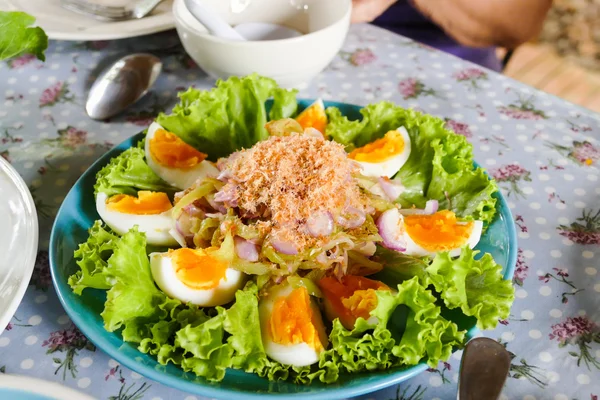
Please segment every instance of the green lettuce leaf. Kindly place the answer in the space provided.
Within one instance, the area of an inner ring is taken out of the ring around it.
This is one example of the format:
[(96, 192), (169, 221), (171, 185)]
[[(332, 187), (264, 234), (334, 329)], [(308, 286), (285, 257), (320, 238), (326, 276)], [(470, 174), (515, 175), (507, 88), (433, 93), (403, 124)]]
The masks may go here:
[(362, 146), (384, 136), (386, 132), (404, 126), (407, 130), (411, 139), (411, 154), (406, 162), (394, 178), (402, 183), (406, 189), (397, 201), (404, 207), (424, 207), (427, 200), (434, 199), (439, 200), (441, 208), (450, 209), (460, 217), (477, 219), (489, 224), (495, 216), (496, 199), (492, 196), (498, 189), (496, 183), (487, 178), (482, 168), (473, 168), (472, 146), (464, 136), (458, 135), (444, 127), (445, 123), (442, 119), (404, 108), (387, 101), (383, 101), (365, 107), (360, 111), (363, 119), (352, 121), (342, 115), (339, 109), (331, 107), (326, 110), (329, 120), (326, 133), (336, 141), (346, 145), (348, 150)]
[(209, 160), (214, 161), (221, 157), (225, 157), (237, 150), (250, 147), (256, 143), (267, 138), (268, 134), (264, 126), (267, 121), (266, 100), (273, 97), (274, 101), (270, 113), (272, 117), (287, 117), (295, 112), (297, 104), (294, 91), (286, 91), (278, 87), (274, 80), (253, 74), (245, 77), (232, 77), (226, 80), (218, 80), (214, 89), (208, 91), (191, 88), (179, 95), (180, 103), (173, 108), (172, 114), (168, 115), (161, 113), (157, 118), (157, 122), (165, 128), (179, 136), (184, 141), (208, 155)]
[(122, 334), (125, 341), (140, 342), (144, 338), (149, 336), (149, 324), (166, 319), (174, 308), (181, 303), (168, 297), (156, 287), (151, 272), (148, 257), (146, 251), (146, 235), (138, 231), (136, 226), (123, 235), (116, 243), (114, 253), (108, 260), (107, 273), (114, 277), (115, 283), (108, 292), (104, 310), (101, 314), (104, 320), (105, 329), (110, 332), (123, 328)]
[(338, 360), (340, 370), (350, 372), (380, 369), (403, 365), (415, 365), (425, 358), (429, 366), (435, 367), (440, 360), (448, 360), (454, 346), (463, 345), (465, 331), (459, 331), (456, 324), (443, 318), (440, 314), (441, 308), (435, 305), (435, 298), (432, 293), (420, 284), (417, 276), (398, 285), (398, 292), (377, 291), (378, 305), (370, 314), (379, 320), (374, 329), (362, 318), (358, 319), (353, 330), (349, 331), (342, 326), (338, 319), (334, 321), (331, 335), (333, 358)]
[(448, 308), (460, 308), (465, 315), (477, 317), (477, 327), (481, 329), (492, 329), (496, 327), (499, 319), (506, 319), (509, 315), (511, 306), (514, 300), (514, 288), (511, 281), (503, 279), (501, 266), (495, 263), (492, 257), (489, 253), (484, 254), (480, 259), (476, 260), (475, 256), (480, 252), (465, 247), (458, 259), (451, 259), (447, 253), (439, 253), (427, 269), (430, 280)]
[(89, 236), (86, 242), (82, 243), (74, 253), (74, 257), (79, 268), (79, 270), (69, 277), (68, 282), (74, 293), (80, 295), (86, 287), (98, 289), (108, 289), (112, 286), (113, 280), (112, 276), (107, 272), (108, 264), (107, 260), (111, 257), (120, 238), (108, 230), (104, 228), (101, 220), (97, 220), (89, 231)]
[(432, 293), (420, 284), (416, 277), (398, 285), (398, 294), (394, 294), (388, 291), (378, 291), (378, 307), (371, 313), (381, 320), (388, 320), (393, 310), (402, 305), (408, 308), (408, 313), (406, 326), (399, 343), (392, 348), (392, 353), (397, 357), (402, 365), (415, 365), (426, 357), (428, 366), (435, 367), (441, 360), (445, 361), (450, 357), (453, 347), (462, 345), (466, 331), (459, 331), (456, 324), (443, 318), (440, 313), (440, 307), (435, 305), (436, 300)]
[(144, 149), (140, 148), (141, 144), (137, 147), (132, 147), (110, 160), (109, 164), (102, 168), (96, 175), (96, 183), (93, 190), (95, 194), (102, 192), (110, 196), (117, 194), (123, 194), (136, 195), (138, 190), (147, 190), (165, 192), (172, 192), (176, 190), (165, 182), (155, 174), (145, 161)]
[(216, 307), (217, 315), (197, 325), (188, 325), (176, 332), (175, 346), (183, 349), (186, 356), (181, 364), (184, 370), (191, 371), (212, 381), (218, 381), (222, 379), (227, 368), (234, 368), (241, 369), (247, 372), (259, 372), (264, 370), (269, 363), (263, 348), (259, 324), (257, 286), (252, 282), (248, 282), (243, 290), (237, 290), (235, 303), (228, 309), (221, 307)]
[(16, 11), (0, 11), (0, 32), (3, 32), (0, 36), (0, 60), (10, 59), (16, 57), (26, 54), (30, 54), (35, 55), (40, 61), (45, 61), (45, 57), (44, 53), (48, 46), (48, 38), (43, 29), (39, 27), (29, 27), (36, 22), (34, 17), (24, 12)]
[(290, 118), (296, 114), (298, 106), (296, 98), (298, 91), (297, 89), (288, 90), (280, 88), (275, 88), (272, 93), (273, 99), (273, 103), (269, 112), (269, 120), (276, 120)]
[(427, 269), (431, 260), (425, 257), (421, 258), (408, 255), (377, 245), (376, 251), (371, 260), (381, 264), (385, 267), (376, 273), (368, 276), (369, 278), (383, 282), (392, 287), (416, 276), (422, 286), (426, 287), (430, 284)]

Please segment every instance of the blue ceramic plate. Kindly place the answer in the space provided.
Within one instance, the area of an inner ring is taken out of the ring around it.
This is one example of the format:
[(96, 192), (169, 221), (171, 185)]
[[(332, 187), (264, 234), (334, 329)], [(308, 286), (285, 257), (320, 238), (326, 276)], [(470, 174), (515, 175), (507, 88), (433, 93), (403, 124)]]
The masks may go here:
[[(99, 217), (96, 211), (93, 190), (96, 173), (113, 158), (142, 139), (141, 133), (125, 141), (105, 154), (84, 173), (67, 195), (59, 211), (52, 231), (50, 245), (50, 260), (53, 282), (60, 299), (69, 317), (92, 342), (114, 359), (131, 369), (151, 379), (184, 391), (207, 397), (245, 399), (256, 399), (266, 396), (281, 399), (333, 399), (351, 397), (378, 390), (404, 381), (424, 371), (427, 367), (424, 363), (407, 368), (398, 368), (382, 371), (340, 376), (336, 383), (327, 385), (319, 382), (304, 386), (286, 382), (274, 382), (237, 370), (229, 370), (221, 383), (211, 383), (190, 373), (186, 373), (172, 364), (165, 366), (159, 364), (154, 357), (139, 352), (134, 345), (123, 342), (120, 333), (108, 333), (103, 327), (103, 321), (100, 315), (104, 307), (105, 291), (86, 289), (81, 296), (75, 295), (67, 284), (68, 278), (77, 268), (72, 254), (88, 237), (88, 230)], [(504, 279), (512, 279), (517, 257), (516, 231), (511, 213), (504, 198), (498, 193), (498, 215), (476, 247), (483, 253), (491, 253), (497, 263), (503, 266)], [(477, 332), (474, 319), (461, 314), (448, 312), (446, 316), (458, 324), (460, 329), (468, 329), (468, 338)], [(351, 119), (360, 119), (359, 106), (334, 102), (325, 102), (325, 106), (335, 106)], [(307, 107), (314, 100), (300, 100), (300, 109)]]

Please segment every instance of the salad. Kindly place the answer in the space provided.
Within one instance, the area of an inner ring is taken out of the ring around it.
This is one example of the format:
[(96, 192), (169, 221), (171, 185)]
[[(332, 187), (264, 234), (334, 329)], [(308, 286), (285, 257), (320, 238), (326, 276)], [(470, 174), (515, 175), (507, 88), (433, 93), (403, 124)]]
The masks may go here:
[(295, 90), (280, 89), (272, 79), (254, 75), (220, 80), (212, 91), (191, 89), (179, 94), (180, 102), (169, 114), (160, 114), (137, 145), (114, 157), (97, 175), (94, 190), (99, 218), (90, 229), (88, 239), (74, 253), (79, 268), (68, 280), (76, 295), (93, 288), (107, 291), (102, 316), (106, 331), (116, 332), (164, 365), (172, 363), (210, 381), (222, 381), (227, 369), (238, 369), (272, 380), (333, 383), (342, 374), (409, 366), (424, 362), (434, 367), (466, 342), (466, 331), (446, 316), (459, 312), (472, 318), (480, 329), (494, 329), (499, 319), (508, 318), (515, 291), (491, 255), (472, 250), (496, 215), (496, 184), (479, 168), (473, 168), (472, 148), (465, 138), (445, 129), (442, 120), (384, 101), (361, 108), (361, 120), (348, 120), (337, 107), (325, 108), (320, 99), (299, 113)]

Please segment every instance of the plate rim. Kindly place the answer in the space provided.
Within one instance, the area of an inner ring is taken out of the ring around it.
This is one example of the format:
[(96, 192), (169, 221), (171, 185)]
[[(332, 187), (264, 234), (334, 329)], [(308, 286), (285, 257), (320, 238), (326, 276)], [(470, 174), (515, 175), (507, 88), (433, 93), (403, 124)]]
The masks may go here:
[(9, 389), (20, 390), (27, 394), (34, 394), (41, 395), (45, 397), (54, 398), (62, 400), (95, 400), (93, 397), (55, 381), (51, 381), (29, 376), (17, 374), (0, 374), (0, 391), (3, 389)]
[(32, 236), (30, 241), (25, 245), (30, 248), (26, 248), (27, 255), (23, 277), (15, 294), (4, 311), (0, 312), (0, 335), (1, 335), (19, 307), (22, 301), (34, 271), (35, 263), (37, 257), (39, 237), (39, 224), (36, 207), (31, 193), (24, 180), (14, 167), (4, 158), (0, 157), (0, 172), (5, 173), (9, 177), (9, 181), (17, 188), (27, 215), (25, 221), (26, 228)]
[[(404, 374), (382, 376), (376, 383), (365, 382), (360, 386), (347, 388), (343, 387), (338, 387), (312, 393), (287, 393), (233, 392), (227, 388), (197, 383), (165, 374), (149, 366), (137, 362), (133, 359), (123, 355), (117, 348), (113, 348), (104, 335), (93, 333), (88, 336), (87, 329), (77, 312), (70, 307), (58, 285), (57, 281), (58, 267), (54, 265), (56, 241), (55, 228), (63, 210), (64, 202), (59, 209), (51, 231), (49, 253), (51, 275), (53, 284), (60, 302), (73, 322), (92, 343), (106, 354), (125, 366), (147, 378), (176, 389), (197, 395), (225, 399), (229, 396), (233, 396), (237, 399), (247, 399), (252, 400), (265, 397), (277, 399), (294, 399), (329, 400), (340, 399), (368, 394), (391, 386), (400, 383), (424, 372), (429, 367), (423, 362), (398, 372), (404, 372)], [(516, 228), (512, 213), (504, 196), (499, 187), (496, 193), (499, 206), (496, 215), (506, 217), (508, 232), (509, 253), (503, 276), (504, 280), (512, 281), (516, 266), (518, 249)], [(112, 151), (128, 142), (138, 140), (144, 135), (142, 131), (129, 137), (101, 156), (93, 163), (89, 167), (75, 183), (66, 196), (69, 196), (74, 187), (78, 186), (86, 173), (93, 168), (97, 168), (100, 164), (105, 165), (114, 155), (108, 156)], [(360, 109), (366, 107), (361, 105), (328, 100), (324, 100), (325, 106), (344, 107), (350, 107)], [(467, 331), (466, 336), (470, 339), (479, 334), (480, 330), (475, 326)], [(297, 98), (297, 102), (306, 106), (310, 105), (316, 99), (304, 98)], [(474, 167), (481, 167), (489, 178), (487, 170), (474, 161)]]
[[(50, 40), (75, 41), (96, 41), (115, 40), (133, 38), (172, 30), (176, 28), (172, 5), (163, 13), (151, 15), (139, 20), (134, 19), (123, 22), (134, 26), (141, 21), (147, 22), (152, 19), (158, 19), (159, 22), (150, 24), (144, 29), (134, 29), (118, 31), (113, 28), (103, 32), (74, 31), (68, 32), (60, 30), (50, 29), (43, 26), (43, 19), (33, 13), (32, 14), (36, 19), (35, 25), (42, 27)], [(9, 11), (22, 11), (24, 10), (8, 0), (0, 0), (0, 6), (9, 8)], [(77, 18), (78, 14), (74, 14), (73, 18)], [(112, 24), (107, 21), (106, 25)]]

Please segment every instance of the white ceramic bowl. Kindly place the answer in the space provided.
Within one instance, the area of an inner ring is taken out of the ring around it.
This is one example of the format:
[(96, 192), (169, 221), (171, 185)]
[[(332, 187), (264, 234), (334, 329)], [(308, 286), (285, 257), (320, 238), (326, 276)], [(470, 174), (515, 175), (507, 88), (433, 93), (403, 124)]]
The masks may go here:
[(248, 22), (263, 22), (279, 24), (305, 33), (301, 36), (287, 39), (259, 41), (236, 41), (218, 38), (210, 34), (203, 25), (194, 18), (186, 7), (183, 0), (174, 0), (173, 13), (178, 34), (187, 53), (210, 77), (225, 79), (231, 76), (241, 76), (255, 73), (275, 79), (283, 87), (297, 87), (303, 83), (307, 83), (319, 73), (326, 68), (341, 48), (349, 29), (352, 0), (251, 0), (242, 12), (232, 12), (232, 6), (237, 0), (197, 0), (211, 7), (232, 26)]

